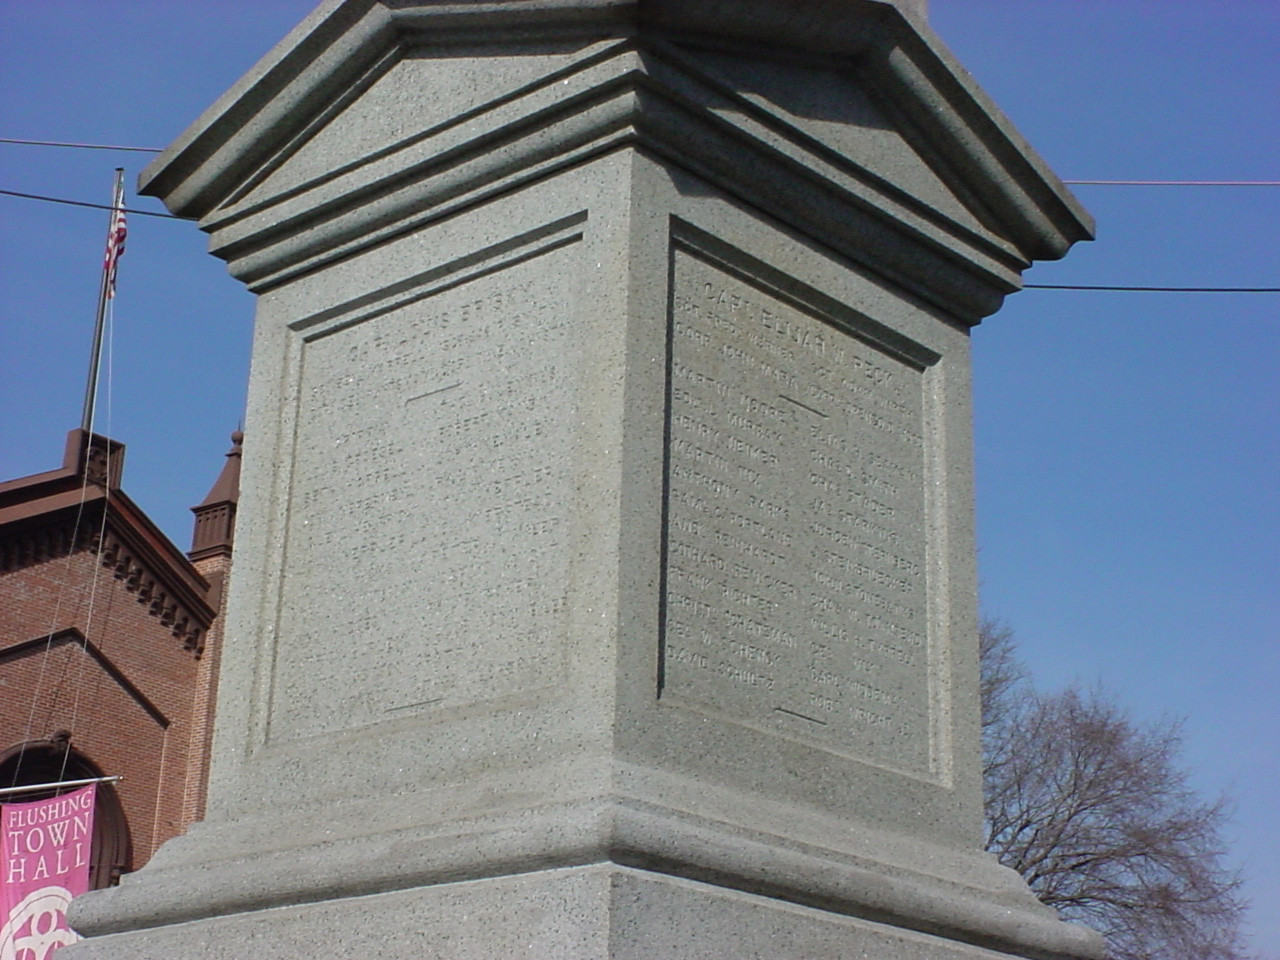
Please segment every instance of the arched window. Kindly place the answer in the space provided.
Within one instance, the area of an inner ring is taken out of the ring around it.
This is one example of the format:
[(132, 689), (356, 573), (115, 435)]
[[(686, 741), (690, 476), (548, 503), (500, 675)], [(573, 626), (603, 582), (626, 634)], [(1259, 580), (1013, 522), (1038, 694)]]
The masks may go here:
[[(104, 775), (98, 766), (61, 739), (29, 741), (0, 752), (0, 788), (96, 778)], [(132, 853), (128, 823), (115, 788), (111, 783), (100, 783), (97, 790), (90, 867), (89, 889), (98, 889), (113, 885), (121, 875), (131, 869)], [(27, 802), (49, 798), (76, 788), (66, 788), (19, 794), (6, 798), (12, 802)]]

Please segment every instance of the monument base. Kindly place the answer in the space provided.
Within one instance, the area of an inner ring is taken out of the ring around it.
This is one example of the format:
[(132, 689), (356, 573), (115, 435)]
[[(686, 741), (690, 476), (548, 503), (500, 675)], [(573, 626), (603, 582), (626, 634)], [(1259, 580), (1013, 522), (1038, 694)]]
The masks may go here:
[(254, 823), (202, 823), (164, 848), (144, 871), (125, 877), (120, 887), (76, 899), (69, 919), (88, 939), (66, 949), (65, 960), (215, 960), (246, 956), (300, 960), (319, 956), (399, 958), (626, 957), (928, 958), (1031, 957), (1049, 960), (1100, 956), (1101, 943), (1093, 932), (1061, 921), (1029, 893), (1016, 874), (984, 854), (954, 850), (762, 798), (750, 802), (728, 792), (628, 767), (614, 771), (631, 788), (624, 794), (600, 786), (601, 772), (582, 766), (560, 769), (561, 779), (580, 788), (578, 798), (530, 805), (539, 780), (524, 770), (521, 795), (512, 780), (494, 777), (360, 808), (360, 816), (327, 817), (319, 806), (312, 820), (294, 810)]
[(1011, 956), (978, 946), (710, 884), (611, 864), (595, 864), (418, 888), (238, 914), (96, 938), (72, 948), (76, 960), (129, 957), (135, 960), (160, 960), (196, 956), (210, 960), (300, 960), (318, 957), (377, 957), (381, 960), (523, 960), (711, 960), (853, 958), (876, 960), (976, 960)]

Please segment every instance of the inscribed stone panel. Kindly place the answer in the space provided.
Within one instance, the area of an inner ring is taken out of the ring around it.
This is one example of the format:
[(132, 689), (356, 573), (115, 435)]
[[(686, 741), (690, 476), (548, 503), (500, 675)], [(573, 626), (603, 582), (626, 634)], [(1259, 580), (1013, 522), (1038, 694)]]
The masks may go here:
[(565, 278), (573, 276), (572, 248), (561, 249), (310, 339), (303, 353), (296, 461), (292, 479), (282, 609), (272, 695), (270, 738), (290, 738), (444, 710), (557, 684), (561, 677), (568, 572), (567, 525), (578, 370)]
[(926, 502), (922, 367), (680, 248), (674, 253), (668, 421), (662, 697), (741, 723), (814, 743), (842, 754), (919, 776), (931, 772), (930, 687), (926, 617)]

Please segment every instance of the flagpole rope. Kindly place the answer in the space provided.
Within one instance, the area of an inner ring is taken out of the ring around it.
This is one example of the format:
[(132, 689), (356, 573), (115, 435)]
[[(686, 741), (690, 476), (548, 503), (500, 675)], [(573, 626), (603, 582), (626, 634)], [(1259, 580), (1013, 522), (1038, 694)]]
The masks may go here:
[[(105, 332), (107, 360), (106, 371), (106, 437), (110, 436), (113, 393), (114, 323), (115, 290), (119, 259), (125, 252), (127, 238), (123, 168), (116, 168), (115, 179), (95, 328), (94, 341), (81, 428), (92, 438), (94, 434), (97, 417), (97, 398), (99, 380), (99, 361)], [(106, 546), (106, 528), (112, 504), (112, 449), (109, 440), (104, 446), (104, 497), (96, 544), (80, 658), (76, 667), (70, 729), (75, 731), (84, 682), (84, 669), (95, 620), (98, 587), (102, 574), (102, 559)], [(64, 777), (71, 753), (69, 748), (63, 755), (59, 778)]]
[(54, 608), (51, 615), (36, 682), (33, 692), (26, 726), (15, 764), (11, 786), (15, 788), (20, 777), (23, 760), (34, 729), (34, 720), (46, 674), (54, 636), (57, 632), (61, 609), (69, 586), (71, 567), (83, 519), (88, 489), (87, 475), (82, 478), (79, 501), (66, 556), (63, 565), (62, 573), (55, 596)]
[[(83, 690), (85, 662), (88, 657), (88, 648), (95, 621), (96, 604), (99, 582), (104, 573), (102, 560), (106, 547), (106, 529), (111, 506), (112, 449), (109, 441), (104, 447), (104, 497), (95, 551), (80, 659), (77, 664), (69, 729), (74, 732)], [(108, 298), (106, 308), (106, 404), (107, 437), (110, 436), (113, 393), (114, 296)], [(69, 749), (63, 755), (59, 778), (64, 778), (71, 753)], [(97, 413), (95, 403), (91, 411), (89, 434), (91, 438)], [(114, 270), (114, 262), (109, 267), (104, 265), (104, 269)], [(113, 217), (113, 236), (115, 228), (115, 218)], [(114, 286), (114, 275), (110, 280)]]
[[(71, 572), (83, 522), (90, 482), (88, 460), (92, 449), (96, 411), (91, 397), (96, 390), (98, 339), (105, 308), (113, 308), (112, 298), (102, 296), (111, 277), (108, 269), (123, 251), (124, 237), (124, 219), (116, 213), (123, 208), (122, 170), (117, 172), (108, 229), (107, 252), (104, 262), (103, 285), (99, 300), (99, 315), (96, 320), (94, 356), (91, 360), (91, 376), (87, 391), (85, 414), (81, 426), (84, 449), (77, 454), (84, 459), (78, 465), (81, 471), (80, 496), (60, 580), (57, 588), (35, 686), (33, 690), (26, 726), (15, 764), (11, 786), (17, 786), (26, 752), (33, 735), (35, 718), (45, 683), (53, 642), (70, 585)], [(86, 655), (92, 626), (94, 598), (101, 569), (106, 519), (110, 504), (111, 448), (109, 442), (104, 452), (106, 459), (105, 496), (91, 583), (88, 618), (85, 629), (73, 711), (73, 725), (78, 713), (80, 686), (83, 679), (83, 656)], [(48, 722), (52, 722), (59, 697), (58, 690), (67, 676), (64, 668), (62, 680), (58, 681), (50, 701)], [(114, 351), (108, 350), (108, 422), (110, 418), (111, 392), (111, 362)], [(70, 754), (70, 748), (63, 755), (59, 778), (64, 777)]]
[[(70, 585), (71, 570), (83, 522), (90, 482), (87, 464), (93, 441), (93, 412), (83, 437), (85, 462), (81, 467), (82, 473), (77, 510), (50, 620), (22, 743), (15, 764), (12, 785), (16, 788), (27, 747), (34, 731), (34, 721), (42, 690), (63, 603)], [(93, 583), (95, 587), (101, 563), (101, 545), (95, 561)], [(107, 488), (109, 493), (110, 447), (108, 443), (105, 452), (107, 459)], [(64, 775), (70, 750), (64, 754), (59, 777)], [(57, 695), (50, 699), (50, 721), (56, 708)], [(89, 635), (89, 625), (87, 622), (84, 637), (87, 646)], [(104, 501), (103, 510), (103, 523), (106, 517), (107, 505)], [(99, 536), (100, 545), (103, 538)]]

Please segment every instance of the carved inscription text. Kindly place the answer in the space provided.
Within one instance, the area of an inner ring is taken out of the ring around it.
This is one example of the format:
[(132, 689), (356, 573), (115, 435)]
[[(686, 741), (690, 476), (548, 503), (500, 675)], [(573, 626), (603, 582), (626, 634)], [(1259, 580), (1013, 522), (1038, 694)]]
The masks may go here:
[(671, 330), (663, 697), (910, 773), (929, 771), (929, 700), (926, 628), (925, 497), (921, 370), (680, 250), (676, 255)]
[(290, 509), (283, 604), (304, 615), (282, 623), (272, 723), (294, 736), (333, 731), (488, 701), (559, 682), (568, 575), (566, 537), (568, 482), (577, 377), (566, 298), (555, 279), (571, 270), (564, 250), (316, 339), (305, 347), (298, 447)]

